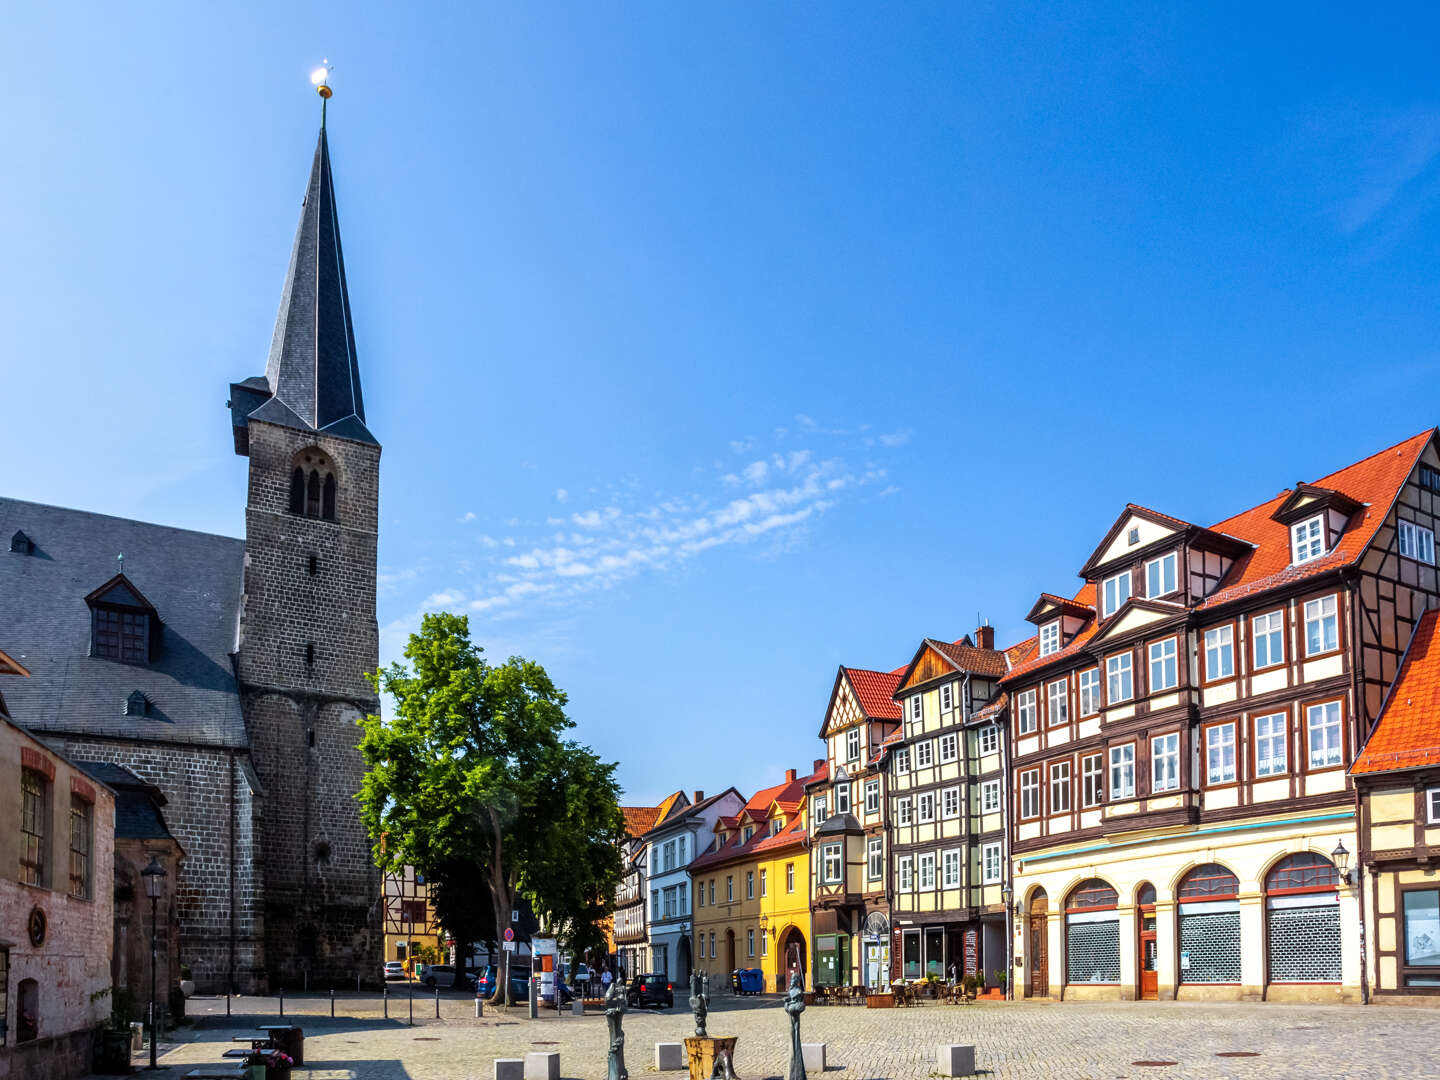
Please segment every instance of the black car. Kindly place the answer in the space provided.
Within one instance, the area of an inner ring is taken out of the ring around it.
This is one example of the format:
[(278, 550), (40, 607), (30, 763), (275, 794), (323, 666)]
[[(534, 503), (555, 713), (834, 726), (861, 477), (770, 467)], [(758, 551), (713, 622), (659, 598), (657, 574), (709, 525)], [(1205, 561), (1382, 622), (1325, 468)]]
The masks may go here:
[(663, 1008), (673, 1007), (673, 987), (664, 974), (640, 974), (633, 978), (627, 991), (627, 1003), (633, 1007), (657, 1006)]

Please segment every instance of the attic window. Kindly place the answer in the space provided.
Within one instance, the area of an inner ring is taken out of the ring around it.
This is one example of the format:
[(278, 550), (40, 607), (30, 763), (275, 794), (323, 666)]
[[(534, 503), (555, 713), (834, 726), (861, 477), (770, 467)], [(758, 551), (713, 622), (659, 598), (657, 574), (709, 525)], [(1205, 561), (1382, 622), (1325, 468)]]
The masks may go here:
[(1322, 515), (1317, 515), (1295, 524), (1291, 526), (1292, 546), (1292, 562), (1297, 565), (1310, 561), (1325, 554), (1325, 529)]
[(10, 552), (26, 555), (32, 554), (34, 550), (34, 544), (30, 539), (23, 531), (17, 530), (10, 540)]
[(124, 716), (145, 716), (149, 714), (149, 701), (143, 692), (136, 690), (129, 694), (125, 700), (124, 711)]
[(84, 598), (92, 612), (92, 632), (91, 655), (98, 658), (141, 664), (150, 662), (160, 639), (161, 624), (155, 609), (123, 574), (119, 574)]
[(1040, 639), (1039, 652), (1040, 656), (1047, 656), (1060, 650), (1060, 625), (1058, 620), (1054, 620), (1041, 626), (1039, 638)]
[(1127, 545), (1134, 546), (1140, 542), (1140, 531), (1138, 527), (1131, 527), (1127, 533)]

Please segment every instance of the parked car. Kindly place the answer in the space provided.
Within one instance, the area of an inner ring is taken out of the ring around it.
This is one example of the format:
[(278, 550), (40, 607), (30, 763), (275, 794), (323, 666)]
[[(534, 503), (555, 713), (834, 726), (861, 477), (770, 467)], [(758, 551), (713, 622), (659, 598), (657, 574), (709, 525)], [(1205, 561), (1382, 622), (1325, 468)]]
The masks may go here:
[(632, 980), (627, 992), (627, 1002), (633, 1007), (657, 1006), (663, 1008), (673, 1007), (673, 986), (663, 974), (648, 973), (636, 975)]
[[(427, 965), (420, 976), (421, 980), (426, 987), (449, 987), (454, 985), (455, 968), (451, 965)], [(462, 986), (474, 988), (477, 981), (475, 973), (466, 970), (463, 974)]]
[(383, 978), (388, 981), (395, 980), (404, 980), (408, 978), (404, 962), (397, 960), (385, 962), (383, 969)]
[[(518, 1002), (528, 1000), (528, 983), (530, 972), (527, 967), (512, 965), (510, 973), (511, 997)], [(499, 971), (496, 965), (487, 965), (478, 975), (474, 984), (478, 996), (488, 998), (494, 995)]]

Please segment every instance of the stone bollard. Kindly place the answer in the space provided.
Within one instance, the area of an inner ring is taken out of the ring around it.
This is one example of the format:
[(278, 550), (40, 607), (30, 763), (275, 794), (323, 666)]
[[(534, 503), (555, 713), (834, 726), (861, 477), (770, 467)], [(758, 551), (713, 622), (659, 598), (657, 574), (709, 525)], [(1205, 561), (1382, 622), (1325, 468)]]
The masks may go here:
[(525, 1060), (520, 1058), (513, 1059), (494, 1059), (494, 1080), (525, 1080)]
[(524, 1080), (560, 1080), (560, 1054), (556, 1052), (531, 1052), (526, 1054), (524, 1061)]
[(389, 995), (388, 990), (388, 986), (384, 986), (382, 989), (383, 1013), (384, 1018), (388, 1020), (388, 1001)]
[(673, 1071), (687, 1068), (686, 1056), (684, 1052), (683, 1044), (670, 1042), (656, 1042), (655, 1047), (655, 1067), (657, 1071)]
[(807, 1073), (816, 1072), (823, 1073), (826, 1068), (826, 1043), (802, 1043), (802, 1057), (804, 1068)]
[(577, 996), (571, 1001), (571, 1011), (573, 1016), (585, 1016), (585, 1009), (583, 999)]
[(937, 1047), (937, 1071), (939, 1075), (947, 1077), (967, 1076), (975, 1072), (975, 1049), (974, 1045), (952, 1044), (942, 1044)]
[(285, 1015), (284, 1006), (284, 991), (282, 986), (279, 990), (279, 1016), (283, 1019)]

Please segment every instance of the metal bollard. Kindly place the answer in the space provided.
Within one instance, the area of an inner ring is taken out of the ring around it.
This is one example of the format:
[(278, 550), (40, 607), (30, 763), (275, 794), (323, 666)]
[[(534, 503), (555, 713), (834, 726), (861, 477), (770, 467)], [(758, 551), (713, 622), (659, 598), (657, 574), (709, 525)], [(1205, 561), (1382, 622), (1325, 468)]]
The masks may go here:
[(330, 1015), (333, 1019), (335, 1015), (335, 992), (333, 988), (329, 991), (330, 1005)]
[(384, 1012), (384, 1018), (388, 1020), (388, 986), (384, 986), (382, 989), (382, 993)]
[(284, 1007), (284, 995), (283, 986), (281, 986), (279, 990), (279, 1016), (283, 1019), (285, 1014)]
[(477, 1019), (483, 1017), (483, 1000), (477, 992), (475, 1000), (475, 1016)]
[(355, 977), (356, 985), (356, 992), (359, 993), (361, 989), (361, 976), (357, 973)]
[(435, 1013), (436, 1019), (440, 1019), (440, 991), (437, 986), (435, 989)]
[(229, 989), (227, 987), (226, 1002), (227, 1014), (227, 1020), (231, 1015), (231, 994)]
[(538, 1019), (538, 986), (536, 978), (532, 975), (529, 984), (528, 1011), (528, 1017), (531, 1019)]
[(408, 1024), (413, 1025), (413, 986), (409, 986), (407, 989), (408, 1015)]

